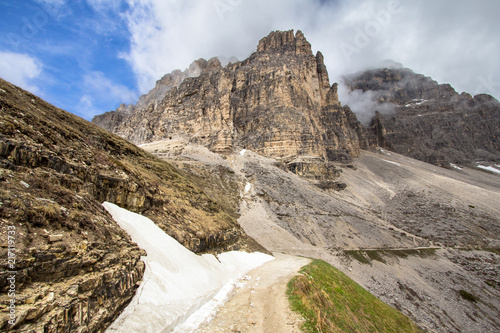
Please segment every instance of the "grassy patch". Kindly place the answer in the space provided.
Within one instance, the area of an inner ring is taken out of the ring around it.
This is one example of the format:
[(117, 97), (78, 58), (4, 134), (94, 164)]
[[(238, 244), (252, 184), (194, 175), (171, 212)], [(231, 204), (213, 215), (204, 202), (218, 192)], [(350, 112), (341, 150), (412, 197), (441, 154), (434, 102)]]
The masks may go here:
[(395, 309), (382, 302), (338, 270), (321, 260), (315, 260), (310, 264), (303, 267), (300, 272), (304, 275), (295, 276), (288, 284), (287, 293), (293, 310), (299, 312), (306, 320), (302, 328), (307, 332), (422, 332), (411, 320)]
[(385, 263), (385, 261), (379, 252), (380, 251), (372, 250), (367, 250), (366, 253), (370, 259), (370, 260), (374, 260)]
[(365, 251), (359, 251), (354, 250), (350, 251), (345, 251), (346, 254), (356, 260), (363, 264), (370, 264), (371, 262), (369, 258), (365, 257), (364, 252)]
[(386, 264), (386, 257), (393, 257), (406, 258), (412, 256), (424, 258), (429, 258), (435, 256), (436, 252), (436, 248), (430, 248), (428, 249), (396, 249), (398, 250), (391, 249), (369, 250), (352, 250), (344, 251), (349, 257), (358, 261), (363, 264), (370, 264), (374, 261), (378, 261)]
[(414, 249), (402, 250), (398, 250), (388, 251), (391, 253), (397, 256), (402, 258), (406, 258), (410, 256), (418, 256), (422, 258), (426, 258), (431, 257), (435, 255), (437, 249), (433, 248), (428, 248), (430, 249)]

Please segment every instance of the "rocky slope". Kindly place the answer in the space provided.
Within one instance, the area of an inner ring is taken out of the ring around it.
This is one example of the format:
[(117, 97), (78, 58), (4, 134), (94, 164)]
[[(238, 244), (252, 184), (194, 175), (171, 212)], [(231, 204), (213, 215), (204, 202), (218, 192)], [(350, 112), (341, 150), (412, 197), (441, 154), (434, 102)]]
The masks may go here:
[[(500, 103), (492, 97), (484, 94), (473, 96), (466, 93), (458, 94), (449, 84), (439, 84), (431, 79), (407, 69), (384, 69), (371, 70), (345, 77), (344, 82), (352, 91), (359, 90), (370, 93), (370, 97), (379, 105), (370, 111), (376, 114), (370, 125), (373, 140), (377, 145), (414, 158), (441, 166), (449, 166), (449, 163), (460, 164), (469, 164), (476, 161), (500, 161)], [(391, 109), (391, 112), (373, 112), (377, 110)]]
[(466, 164), (480, 160), (499, 161), (499, 103), (490, 96), (459, 94), (449, 85), (440, 85), (430, 79), (406, 69), (387, 69), (370, 71), (345, 78), (350, 89), (368, 93), (381, 108), (369, 127), (364, 129), (350, 109), (338, 103), (337, 84), (330, 85), (321, 54), (313, 55), (301, 32), (273, 32), (261, 40), (255, 53), (246, 60), (221, 67), (216, 59), (211, 59), (197, 77), (188, 78), (166, 92), (163, 98), (155, 94), (161, 87), (160, 81), (152, 92), (142, 97), (140, 103), (94, 118), (94, 122), (136, 142), (148, 142), (143, 148), (172, 163), (199, 180), (207, 193), (213, 193), (232, 211), (238, 203), (241, 215), (238, 221), (248, 234), (257, 239), (269, 250), (323, 259), (341, 269), (381, 299), (411, 317), (420, 327), (431, 332), (497, 332), (500, 326), (498, 319), (500, 283), (496, 272), (500, 266), (500, 213), (497, 203), (500, 198), (499, 176), (468, 168), (448, 170), (380, 149), (374, 153), (362, 150), (379, 146), (435, 165)]
[[(420, 327), (430, 332), (497, 332), (500, 324), (497, 318), (500, 310), (500, 281), (497, 272), (500, 267), (500, 210), (497, 203), (500, 198), (500, 177), (474, 169), (449, 170), (383, 150), (374, 153), (365, 151), (351, 164), (336, 164), (339, 174), (337, 182), (347, 185), (342, 191), (322, 187), (322, 183), (314, 183), (283, 168), (279, 160), (266, 157), (251, 151), (221, 155), (183, 140), (168, 140), (145, 145), (143, 148), (171, 162), (187, 172), (200, 175), (211, 174), (213, 184), (223, 184), (227, 175), (216, 170), (229, 169), (241, 193), (240, 216), (238, 221), (245, 231), (270, 250), (290, 254), (323, 259), (336, 266), (385, 302), (395, 307), (413, 319)], [(236, 321), (248, 322), (247, 318), (235, 318)], [(467, 294), (473, 295), (476, 301), (467, 299)]]
[[(14, 328), (24, 331), (58, 332), (62, 331), (95, 332), (105, 328), (129, 301), (142, 277), (144, 265), (139, 259), (144, 254), (121, 229), (101, 206), (102, 201), (108, 201), (152, 218), (164, 230), (194, 252), (212, 252), (233, 249), (264, 250), (255, 241), (247, 236), (236, 222), (234, 211), (219, 204), (210, 198), (186, 175), (128, 142), (77, 117), (54, 107), (33, 95), (0, 79), (0, 214), (1, 224), (0, 247), (1, 261), (0, 284), (0, 331), (8, 327), (11, 286), (15, 286), (16, 312)], [(8, 280), (14, 273), (15, 283)]]
[[(166, 76), (158, 82), (153, 90), (141, 98), (137, 105), (130, 105), (94, 118), (93, 122), (135, 143), (142, 143), (174, 138), (184, 138), (194, 143), (205, 145), (215, 152), (227, 152), (236, 147), (251, 149), (266, 156), (280, 158), (294, 171), (316, 178), (326, 178), (336, 173), (327, 162), (332, 161), (348, 161), (359, 155), (359, 150), (367, 145), (364, 130), (348, 107), (342, 107), (338, 100), (336, 84), (330, 85), (322, 54), (313, 55), (310, 45), (299, 30), (295, 35), (293, 31), (273, 32), (259, 42), (256, 52), (242, 62), (231, 63), (223, 68), (216, 57), (207, 61), (198, 60), (191, 67), (200, 68), (199, 76), (186, 78), (182, 82), (166, 87), (165, 80), (177, 76), (178, 72)], [(157, 93), (165, 90), (164, 96)]]

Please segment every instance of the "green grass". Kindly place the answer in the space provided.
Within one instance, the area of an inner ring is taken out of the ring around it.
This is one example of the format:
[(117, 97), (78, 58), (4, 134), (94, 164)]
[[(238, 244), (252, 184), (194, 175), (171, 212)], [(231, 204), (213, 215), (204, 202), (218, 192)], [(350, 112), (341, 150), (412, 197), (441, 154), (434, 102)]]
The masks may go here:
[(417, 256), (423, 258), (432, 258), (436, 253), (436, 248), (430, 248), (428, 249), (415, 249), (395, 250), (391, 249), (369, 250), (347, 250), (343, 252), (351, 258), (356, 260), (363, 264), (370, 264), (371, 266), (372, 261), (378, 261), (386, 264), (386, 257), (393, 257), (406, 258), (412, 256)]
[(292, 309), (300, 313), (305, 319), (302, 329), (307, 332), (382, 332), (386, 333), (395, 332), (422, 332), (410, 319), (395, 309), (382, 302), (338, 270), (321, 260), (315, 260), (310, 264), (305, 266), (301, 269), (300, 274), (289, 281), (287, 291)]

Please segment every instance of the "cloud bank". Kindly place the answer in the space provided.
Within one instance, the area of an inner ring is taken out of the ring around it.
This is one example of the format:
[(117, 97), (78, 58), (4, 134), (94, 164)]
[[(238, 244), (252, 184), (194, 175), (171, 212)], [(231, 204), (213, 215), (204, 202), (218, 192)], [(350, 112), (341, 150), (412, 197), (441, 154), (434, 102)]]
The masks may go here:
[(450, 83), (460, 92), (465, 90), (472, 93), (485, 92), (500, 98), (500, 88), (496, 81), (500, 81), (500, 64), (497, 59), (500, 49), (497, 35), (500, 28), (497, 18), (500, 2), (493, 0), (477, 2), (464, 0), (452, 1), (430, 1), (366, 0), (361, 1), (289, 0), (216, 0), (212, 1), (148, 0), (127, 0), (128, 10), (126, 16), (131, 37), (130, 52), (122, 55), (130, 64), (136, 74), (139, 91), (145, 92), (153, 87), (155, 81), (166, 73), (178, 68), (183, 70), (196, 58), (218, 56), (244, 58), (254, 51), (259, 40), (273, 30), (301, 29), (316, 50), (322, 51), (332, 81), (339, 81), (342, 75), (378, 66), (388, 59), (400, 62), (415, 71), (432, 77), (441, 83)]

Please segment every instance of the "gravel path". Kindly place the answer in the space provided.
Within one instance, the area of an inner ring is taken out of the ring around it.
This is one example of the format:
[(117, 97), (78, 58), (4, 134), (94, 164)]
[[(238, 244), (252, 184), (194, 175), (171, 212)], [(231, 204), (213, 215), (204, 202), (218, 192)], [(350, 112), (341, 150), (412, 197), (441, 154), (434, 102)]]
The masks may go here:
[(196, 331), (202, 333), (223, 332), (300, 332), (301, 317), (290, 309), (288, 299), (285, 293), (288, 281), (295, 276), (300, 268), (309, 263), (308, 259), (274, 252), (276, 259), (269, 262), (250, 272), (247, 276), (233, 293), (230, 299), (219, 311), (216, 317), (204, 327), (200, 328)]

